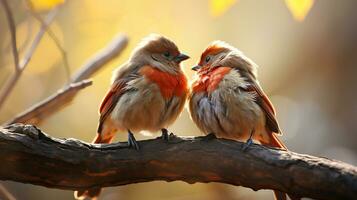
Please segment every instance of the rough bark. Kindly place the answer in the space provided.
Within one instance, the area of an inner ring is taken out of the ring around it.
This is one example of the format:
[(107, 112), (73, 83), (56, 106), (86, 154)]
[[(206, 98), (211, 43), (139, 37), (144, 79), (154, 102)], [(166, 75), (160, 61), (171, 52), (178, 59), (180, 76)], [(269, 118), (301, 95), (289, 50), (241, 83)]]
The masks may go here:
[(9, 180), (68, 190), (73, 190), (94, 187), (116, 186), (157, 180), (172, 181), (180, 180), (191, 184), (198, 182), (217, 182), (248, 187), (254, 190), (265, 189), (274, 189), (289, 193), (296, 196), (320, 199), (357, 199), (357, 168), (348, 164), (333, 160), (281, 150), (268, 148), (260, 145), (252, 145), (245, 151), (241, 151), (243, 143), (239, 142), (221, 139), (208, 139), (204, 137), (194, 137), (182, 138), (171, 135), (169, 143), (159, 138), (139, 142), (140, 150), (129, 149), (126, 143), (104, 144), (89, 144), (73, 139), (58, 139), (50, 137), (35, 127), (28, 125), (15, 124), (0, 129), (0, 156), (2, 160), (0, 170), (0, 180)]

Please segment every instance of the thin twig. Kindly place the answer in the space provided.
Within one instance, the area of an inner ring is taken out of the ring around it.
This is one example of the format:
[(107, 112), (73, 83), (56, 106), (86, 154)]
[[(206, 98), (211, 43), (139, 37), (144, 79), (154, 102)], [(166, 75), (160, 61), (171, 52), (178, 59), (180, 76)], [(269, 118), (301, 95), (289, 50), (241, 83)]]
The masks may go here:
[[(69, 63), (66, 51), (65, 51), (63, 46), (61, 45), (60, 41), (56, 35), (52, 30), (51, 27), (47, 27), (46, 32), (50, 37), (55, 44), (57, 48), (60, 52), (62, 57), (65, 69), (67, 80), (69, 83), (70, 81), (70, 73), (71, 75)], [(28, 8), (30, 14), (31, 14), (43, 27), (46, 23), (38, 13), (34, 10), (32, 5), (30, 1), (28, 0), (27, 0)]]
[[(26, 67), (40, 42), (45, 32), (45, 30), (48, 26), (53, 20), (58, 11), (58, 7), (56, 7), (47, 15), (46, 19), (46, 23), (42, 25), (40, 29), (32, 43), (30, 47), (26, 52), (24, 57), (18, 65), (16, 72), (8, 80), (0, 92), (0, 109), (5, 101), (8, 97), (19, 79), (22, 73)], [(2, 2), (6, 2), (6, 0), (2, 0)], [(16, 52), (17, 54), (17, 49)]]
[(16, 200), (16, 198), (2, 185), (4, 184), (0, 184), (0, 199), (5, 200)]
[(53, 41), (55, 44), (57, 48), (60, 52), (62, 56), (63, 62), (65, 68), (65, 72), (66, 76), (68, 82), (70, 82), (71, 71), (68, 58), (67, 53), (64, 49), (60, 43), (59, 39), (57, 37), (51, 29), (47, 29), (47, 33)]
[(25, 39), (23, 43), (21, 44), (20, 45), (18, 49), (19, 54), (21, 55), (22, 52), (26, 51), (27, 48), (26, 47), (32, 42), (33, 34), (33, 30), (34, 26), (33, 21), (29, 20), (27, 22), (27, 34)]
[(125, 35), (121, 34), (120, 34), (114, 38), (109, 44), (109, 45), (100, 51), (94, 56), (85, 63), (72, 77), (72, 82), (76, 82), (81, 80), (90, 78), (90, 77), (100, 69), (104, 65), (120, 54), (128, 44), (128, 39)]
[(20, 64), (20, 69), (23, 70), (27, 65), (31, 59), (42, 38), (48, 27), (52, 22), (57, 14), (59, 9), (59, 7), (55, 7), (54, 9), (50, 11), (50, 12), (46, 17), (46, 19), (43, 24), (42, 23), (40, 29), (32, 43), (30, 47), (25, 54), (25, 55)]
[[(9, 80), (9, 84), (6, 84), (4, 89), (4, 93), (0, 93), (0, 107), (6, 98), (7, 94), (11, 92), (12, 86), (11, 88), (12, 83), (15, 83), (17, 78), (15, 78), (19, 72), (20, 69), (19, 64), (19, 58), (17, 46), (16, 32), (16, 28), (12, 12), (8, 4), (7, 0), (1, 0), (2, 5), (3, 5), (8, 22), (9, 30), (10, 30), (11, 40), (12, 51), (14, 60), (15, 69), (15, 73), (14, 77)], [(7, 198), (7, 200), (16, 200), (10, 192), (1, 184), (0, 185), (0, 190), (1, 198)]]
[[(19, 57), (17, 48), (16, 29), (13, 14), (8, 4), (7, 0), (1, 0), (1, 1), (3, 5), (8, 22), (11, 38), (12, 49), (14, 60), (15, 70), (18, 71), (20, 70), (19, 63)], [(1, 99), (0, 101), (1, 102)], [(1, 103), (0, 104), (1, 106)]]
[[(29, 20), (27, 20), (26, 25), (27, 32), (26, 37), (22, 43), (18, 44), (18, 54), (20, 55), (27, 49), (27, 45), (28, 47), (31, 41), (32, 43), (33, 29), (33, 21)], [(4, 49), (5, 52), (10, 51), (11, 51), (12, 45), (11, 40), (9, 44), (6, 44), (6, 47)], [(4, 62), (3, 65), (4, 66), (8, 65), (10, 63), (8, 62)], [(26, 18), (28, 17), (27, 15)], [(29, 13), (28, 15), (30, 15)]]
[[(78, 71), (71, 79), (73, 84), (77, 84), (79, 82), (89, 78), (111, 60), (119, 56), (126, 46), (128, 42), (128, 38), (124, 35), (120, 34), (119, 36), (115, 37), (115, 39), (109, 43), (109, 45), (102, 50), (87, 61)], [(60, 109), (63, 108), (63, 104), (70, 102), (77, 93), (72, 93), (69, 95), (61, 96), (62, 100), (57, 99), (60, 97), (57, 93), (46, 99), (38, 103), (32, 107), (23, 112), (18, 115), (13, 119), (5, 124), (20, 123), (25, 123), (38, 124), (48, 117), (50, 115), (56, 112)], [(61, 91), (66, 91), (67, 85), (65, 85)], [(51, 104), (50, 106), (46, 104)], [(51, 101), (48, 100), (51, 99)]]
[(88, 80), (84, 80), (79, 82), (71, 84), (58, 91), (54, 94), (45, 99), (38, 104), (36, 104), (24, 111), (27, 115), (20, 115), (14, 118), (12, 121), (8, 122), (9, 125), (15, 122), (24, 122), (32, 124), (37, 124), (45, 118), (67, 104), (72, 101), (72, 100), (80, 90), (92, 85), (92, 81)]

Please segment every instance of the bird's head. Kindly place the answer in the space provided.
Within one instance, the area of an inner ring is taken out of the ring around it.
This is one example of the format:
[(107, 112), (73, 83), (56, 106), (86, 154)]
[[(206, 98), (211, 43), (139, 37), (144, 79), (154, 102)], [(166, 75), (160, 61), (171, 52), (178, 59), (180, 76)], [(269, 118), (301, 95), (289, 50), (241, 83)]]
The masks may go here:
[(208, 46), (201, 55), (200, 59), (197, 65), (191, 68), (199, 73), (205, 73), (211, 71), (216, 68), (221, 67), (228, 67), (235, 68), (239, 70), (250, 72), (255, 78), (256, 74), (256, 64), (248, 58), (240, 51), (236, 48), (225, 42), (221, 41), (215, 41), (208, 45)]
[(159, 69), (159, 70), (173, 74), (177, 74), (180, 70), (180, 63), (190, 57), (180, 52), (178, 48), (174, 42), (167, 38), (163, 36), (155, 34), (151, 34), (143, 39), (135, 49), (131, 57), (131, 61), (139, 62), (139, 64), (144, 65), (149, 65)]
[(200, 59), (197, 65), (192, 68), (192, 70), (196, 71), (205, 70), (209, 70), (210, 68), (214, 68), (219, 66), (219, 62), (224, 58), (232, 51), (234, 50), (234, 47), (233, 47), (226, 43), (221, 41), (215, 41), (208, 45), (208, 46), (201, 55)]

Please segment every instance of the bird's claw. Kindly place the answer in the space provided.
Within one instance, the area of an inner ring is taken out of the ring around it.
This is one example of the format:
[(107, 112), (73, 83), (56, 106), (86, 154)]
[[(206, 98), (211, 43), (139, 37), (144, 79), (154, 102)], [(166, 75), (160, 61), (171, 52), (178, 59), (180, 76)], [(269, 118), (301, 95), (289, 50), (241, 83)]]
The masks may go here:
[(246, 151), (250, 145), (251, 146), (253, 143), (253, 142), (252, 138), (249, 138), (246, 142), (246, 144), (245, 142), (242, 148), (242, 151)]
[(168, 142), (172, 141), (175, 137), (176, 139), (176, 135), (174, 133), (170, 133), (169, 135), (169, 131), (167, 129), (163, 128), (162, 130), (161, 128), (162, 134), (159, 138), (160, 138), (165, 141)]
[(214, 133), (210, 133), (208, 134), (201, 139), (204, 141), (208, 141), (214, 139), (216, 139), (217, 138), (215, 134)]
[(168, 130), (164, 128), (162, 130), (161, 128), (162, 136), (161, 134), (161, 139), (165, 141), (169, 141), (169, 137)]
[(140, 148), (134, 136), (130, 131), (128, 134), (128, 144), (129, 148), (135, 148), (133, 149), (139, 150)]

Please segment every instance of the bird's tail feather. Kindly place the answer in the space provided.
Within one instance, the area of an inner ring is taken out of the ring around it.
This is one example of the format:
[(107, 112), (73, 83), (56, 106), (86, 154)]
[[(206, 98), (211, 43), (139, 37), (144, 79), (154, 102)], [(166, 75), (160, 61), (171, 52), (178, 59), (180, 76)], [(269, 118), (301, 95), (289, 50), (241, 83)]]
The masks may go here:
[(88, 199), (92, 200), (96, 200), (100, 193), (102, 188), (91, 188), (93, 189), (83, 190), (79, 190), (74, 192), (74, 198), (78, 200), (88, 200)]
[(103, 134), (98, 133), (94, 139), (93, 139), (92, 143), (98, 144), (102, 144), (109, 143), (111, 142), (114, 136), (112, 135), (110, 135), (106, 137), (103, 136)]
[(287, 198), (287, 197), (286, 193), (284, 193), (280, 191), (274, 190), (274, 195), (276, 200), (286, 200)]
[(286, 146), (283, 143), (277, 136), (276, 134), (272, 133), (270, 135), (270, 141), (266, 143), (267, 142), (262, 142), (262, 144), (268, 146), (273, 147), (277, 147), (283, 149), (288, 150)]
[[(272, 147), (276, 147), (287, 150), (287, 148), (283, 143), (283, 142), (279, 140), (279, 138), (275, 135), (277, 134), (271, 133), (270, 136), (270, 141), (266, 143), (264, 142), (262, 142), (262, 144), (268, 146)], [(276, 190), (274, 190), (274, 195), (276, 200), (286, 200), (287, 198), (287, 194), (283, 192)]]

